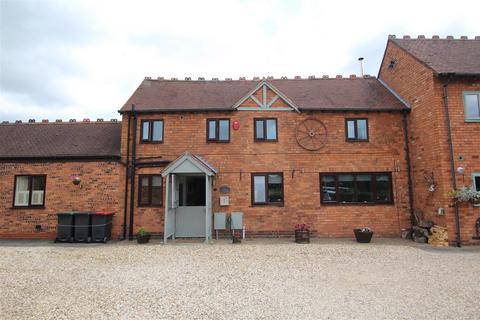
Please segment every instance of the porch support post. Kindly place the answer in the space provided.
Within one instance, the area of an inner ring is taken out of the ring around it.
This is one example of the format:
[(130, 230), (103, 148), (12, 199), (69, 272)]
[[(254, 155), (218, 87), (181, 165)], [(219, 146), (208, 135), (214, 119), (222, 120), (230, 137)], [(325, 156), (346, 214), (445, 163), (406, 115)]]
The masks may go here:
[(165, 200), (164, 219), (164, 244), (168, 243), (167, 242), (168, 235), (167, 233), (168, 227), (167, 229), (168, 217), (168, 211), (169, 193), (169, 182), (170, 174), (167, 174), (166, 177), (166, 189)]
[(208, 235), (209, 228), (208, 224), (209, 220), (208, 217), (209, 219), (208, 213), (209, 215), (209, 200), (210, 188), (209, 178), (211, 178), (207, 175), (205, 175), (205, 184), (206, 182), (205, 189), (205, 198), (206, 196), (205, 203), (205, 243), (208, 244), (209, 238), (209, 233)]

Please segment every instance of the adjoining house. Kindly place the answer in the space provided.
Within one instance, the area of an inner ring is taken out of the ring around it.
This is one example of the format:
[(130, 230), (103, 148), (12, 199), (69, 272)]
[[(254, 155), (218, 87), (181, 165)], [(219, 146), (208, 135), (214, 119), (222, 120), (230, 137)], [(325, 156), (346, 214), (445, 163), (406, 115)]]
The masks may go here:
[[(400, 236), (401, 230), (412, 226), (414, 210), (448, 228), (451, 243), (471, 243), (480, 210), (471, 206), (451, 207), (450, 189), (464, 185), (480, 186), (479, 137), (480, 40), (398, 39), (390, 38), (378, 78), (364, 76), (280, 79), (270, 78), (208, 80), (145, 78), (121, 109), (122, 122), (42, 123), (0, 124), (0, 135), (7, 143), (0, 145), (0, 203), (0, 237), (54, 237), (56, 212), (76, 210), (115, 211), (113, 237), (132, 238), (140, 227), (164, 237), (211, 237), (213, 232), (213, 214), (217, 212), (242, 212), (247, 236), (277, 236), (293, 234), (294, 224), (303, 223), (310, 225), (314, 234), (327, 237), (352, 236), (352, 228), (370, 226), (378, 236)], [(78, 176), (82, 182), (75, 186), (71, 180)]]
[[(115, 121), (85, 122), (35, 122), (31, 120), (27, 123), (0, 124), (0, 238), (54, 238), (56, 233), (57, 212), (80, 211), (120, 211), (120, 168), (120, 150), (121, 124)], [(80, 180), (80, 184), (74, 186), (73, 181), (77, 176)], [(120, 216), (116, 215), (115, 226)]]
[(450, 242), (458, 244), (479, 242), (471, 238), (476, 235), (476, 223), (480, 216), (480, 208), (465, 204), (453, 204), (451, 193), (455, 189), (459, 189), (465, 186), (480, 190), (480, 36), (473, 39), (448, 37), (444, 40), (434, 36), (431, 40), (421, 36), (415, 39), (406, 36), (401, 39), (391, 36), (388, 41), (378, 78), (401, 97), (412, 108), (409, 117), (409, 140), (412, 169), (413, 206), (420, 215), (448, 228)]

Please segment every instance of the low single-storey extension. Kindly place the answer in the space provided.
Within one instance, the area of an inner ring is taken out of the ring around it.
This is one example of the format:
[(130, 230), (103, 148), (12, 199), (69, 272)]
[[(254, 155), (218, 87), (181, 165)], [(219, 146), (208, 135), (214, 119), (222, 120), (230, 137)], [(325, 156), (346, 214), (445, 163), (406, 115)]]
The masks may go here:
[[(73, 211), (113, 211), (117, 213), (114, 222), (114, 228), (119, 228), (118, 223), (121, 199), (120, 176), (123, 172), (120, 163), (120, 142), (121, 124), (115, 121), (81, 122), (34, 122), (32, 120), (27, 123), (0, 123), (0, 136), (2, 140), (0, 147), (0, 238), (44, 238), (53, 239), (56, 233), (57, 213)], [(77, 186), (71, 182), (76, 178), (81, 180)]]

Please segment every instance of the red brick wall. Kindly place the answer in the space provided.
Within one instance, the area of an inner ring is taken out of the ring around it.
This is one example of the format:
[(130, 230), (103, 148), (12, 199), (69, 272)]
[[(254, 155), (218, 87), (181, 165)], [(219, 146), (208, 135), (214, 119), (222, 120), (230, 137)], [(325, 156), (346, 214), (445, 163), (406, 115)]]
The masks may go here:
[[(414, 196), (413, 200), (415, 210), (423, 213), (425, 218), (448, 228), (450, 242), (455, 240), (455, 214), (450, 195), (452, 188), (447, 128), (444, 109), (442, 81), (436, 77), (432, 71), (394, 43), (389, 41), (387, 47), (384, 60), (380, 70), (380, 78), (399, 94), (412, 108), (409, 118), (409, 136)], [(480, 144), (480, 123), (465, 123), (463, 111), (463, 90), (479, 90), (479, 80), (469, 80), (454, 80), (449, 86), (449, 96), (450, 114), (452, 129), (452, 138), (454, 145), (455, 167), (462, 166), (466, 167), (465, 184), (471, 184), (471, 172), (479, 172), (478, 148), (472, 147)], [(480, 215), (477, 208), (468, 208), (461, 207), (461, 227), (462, 241), (466, 243), (471, 242), (474, 221)], [(429, 192), (424, 176), (433, 173), (437, 186), (435, 192)], [(436, 213), (438, 208), (445, 208), (445, 216), (440, 216)], [(463, 177), (457, 175), (457, 184), (460, 188), (463, 184)], [(397, 61), (396, 65), (393, 69), (387, 68), (393, 58)], [(460, 154), (465, 155), (465, 160), (461, 162), (457, 161)]]
[[(401, 228), (409, 227), (408, 195), (402, 123), (402, 116), (398, 113), (306, 113), (265, 111), (238, 111), (234, 112), (180, 113), (149, 115), (140, 115), (140, 119), (164, 119), (164, 144), (137, 144), (137, 158), (159, 156), (164, 160), (173, 160), (186, 151), (200, 155), (219, 170), (214, 182), (213, 211), (243, 211), (248, 234), (274, 234), (291, 233), (296, 223), (309, 223), (320, 236), (352, 236), (354, 227), (371, 226), (378, 235), (399, 236)], [(395, 204), (391, 205), (320, 205), (319, 172), (366, 172), (370, 171), (380, 172), (385, 171), (392, 172)], [(251, 172), (283, 172), (285, 205), (281, 207), (269, 206), (260, 207), (251, 205)], [(300, 121), (312, 117), (323, 121), (328, 130), (328, 139), (325, 147), (318, 151), (307, 151), (298, 145), (295, 138), (295, 127)], [(231, 143), (206, 143), (206, 118), (225, 117), (240, 121), (240, 130), (231, 130)], [(135, 230), (142, 226), (151, 232), (163, 233), (164, 208), (139, 208), (135, 206)], [(253, 117), (278, 117), (278, 142), (254, 142), (253, 131)], [(345, 117), (368, 117), (370, 142), (345, 142)], [(230, 186), (230, 207), (219, 207), (219, 195), (218, 188), (223, 185)], [(123, 118), (122, 160), (125, 160), (126, 151), (127, 117)], [(162, 168), (140, 168), (136, 173), (160, 173)]]
[[(473, 182), (472, 177), (472, 173), (480, 173), (480, 122), (465, 122), (463, 95), (463, 91), (480, 91), (480, 78), (465, 78), (461, 79), (455, 79), (448, 85), (449, 103), (449, 110), (452, 132), (452, 137), (455, 159), (454, 164), (456, 168), (462, 166), (465, 170), (465, 175), (456, 174), (456, 179), (457, 187), (467, 186), (471, 187)], [(480, 216), (480, 208), (474, 207), (470, 204), (465, 204), (460, 206), (460, 221), (462, 242), (467, 243), (478, 243), (478, 241), (472, 240), (472, 236), (475, 235), (475, 222)], [(452, 227), (455, 222), (452, 218), (449, 222)], [(441, 86), (440, 82), (437, 82), (437, 86)], [(459, 160), (461, 155), (464, 160)]]
[[(0, 217), (0, 238), (55, 238), (57, 219), (56, 213), (67, 211), (113, 211), (117, 213), (114, 219), (114, 238), (116, 238), (121, 227), (120, 200), (124, 198), (120, 196), (119, 172), (122, 167), (118, 162), (98, 162), (94, 161), (68, 162), (53, 162), (7, 163), (0, 163)], [(28, 175), (30, 174), (47, 174), (46, 184), (45, 207), (40, 209), (24, 209), (12, 208), (14, 193), (14, 175)], [(71, 175), (78, 175), (81, 179), (81, 184), (77, 186), (73, 185)], [(35, 231), (35, 225), (42, 225), (42, 232)]]

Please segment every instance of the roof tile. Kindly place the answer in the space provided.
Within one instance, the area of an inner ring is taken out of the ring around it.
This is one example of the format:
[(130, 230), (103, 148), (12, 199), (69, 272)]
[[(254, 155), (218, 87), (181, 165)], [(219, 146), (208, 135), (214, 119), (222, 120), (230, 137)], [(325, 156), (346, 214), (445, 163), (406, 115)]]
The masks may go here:
[[(373, 77), (365, 75), (364, 77), (346, 78), (328, 78), (303, 79), (297, 76), (293, 79), (276, 79), (266, 80), (279, 90), (301, 110), (364, 110), (368, 111), (383, 110), (401, 110), (406, 107), (386, 89), (378, 80)], [(131, 105), (135, 104), (136, 110), (140, 112), (194, 111), (233, 110), (232, 107), (259, 84), (259, 80), (199, 81), (168, 81), (144, 80), (120, 111), (123, 112), (131, 110)]]
[(436, 35), (431, 39), (397, 39), (389, 38), (395, 43), (425, 64), (438, 74), (454, 73), (466, 75), (476, 75), (480, 74), (480, 42), (478, 38), (468, 40), (465, 36), (455, 40), (452, 36), (448, 36), (447, 39), (441, 39)]
[(120, 156), (121, 122), (52, 122), (48, 123), (42, 122), (36, 123), (26, 123), (4, 124), (0, 124), (0, 135), (2, 139), (0, 146), (0, 159), (45, 158), (79, 158), (90, 157), (107, 158)]

